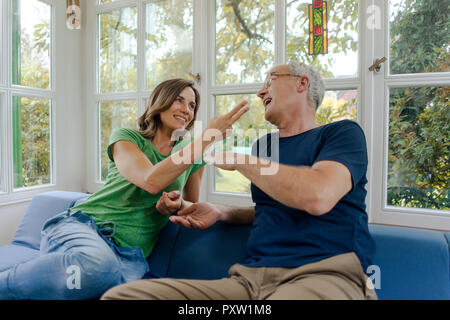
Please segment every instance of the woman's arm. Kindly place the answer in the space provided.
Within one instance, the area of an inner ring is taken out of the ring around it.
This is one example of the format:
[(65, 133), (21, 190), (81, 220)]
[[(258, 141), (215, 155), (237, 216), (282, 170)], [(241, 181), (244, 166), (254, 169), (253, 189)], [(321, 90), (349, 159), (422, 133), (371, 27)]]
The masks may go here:
[[(115, 143), (112, 147), (113, 158), (118, 170), (123, 177), (132, 183), (152, 194), (157, 194), (171, 183), (196, 161), (212, 141), (201, 141), (201, 136), (187, 146), (173, 155), (154, 165), (150, 161), (140, 149), (137, 145), (129, 141), (122, 140)], [(177, 156), (187, 160), (182, 162), (178, 161), (173, 161), (173, 156)], [(195, 144), (200, 145), (202, 148), (194, 148)]]
[(190, 175), (183, 190), (182, 205), (181, 209), (185, 208), (186, 207), (192, 203), (194, 203), (199, 201), (200, 193), (200, 189), (202, 178), (204, 171), (205, 167), (203, 166), (194, 173)]
[[(239, 104), (228, 113), (222, 116), (214, 118), (203, 134), (185, 147), (154, 166), (137, 145), (129, 141), (123, 140), (117, 141), (112, 147), (112, 153), (114, 161), (118, 170), (123, 177), (132, 183), (152, 194), (158, 194), (186, 170), (190, 166), (198, 160), (210, 145), (214, 143), (216, 139), (223, 138), (232, 127), (232, 124), (240, 118), (243, 114), (249, 110), (248, 107), (244, 107), (247, 101)], [(211, 134), (211, 132), (219, 134)]]

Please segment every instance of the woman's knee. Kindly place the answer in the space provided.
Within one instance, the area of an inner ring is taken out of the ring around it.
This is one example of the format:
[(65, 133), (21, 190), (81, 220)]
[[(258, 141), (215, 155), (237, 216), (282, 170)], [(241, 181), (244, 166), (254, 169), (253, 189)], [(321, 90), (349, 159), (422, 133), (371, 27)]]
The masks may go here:
[(97, 255), (87, 254), (82, 252), (78, 252), (73, 254), (66, 265), (66, 287), (69, 295), (74, 294), (74, 296), (82, 296), (87, 299), (92, 299), (100, 297), (105, 291), (121, 283), (122, 277), (120, 271), (120, 265), (118, 260), (113, 254), (101, 253)]

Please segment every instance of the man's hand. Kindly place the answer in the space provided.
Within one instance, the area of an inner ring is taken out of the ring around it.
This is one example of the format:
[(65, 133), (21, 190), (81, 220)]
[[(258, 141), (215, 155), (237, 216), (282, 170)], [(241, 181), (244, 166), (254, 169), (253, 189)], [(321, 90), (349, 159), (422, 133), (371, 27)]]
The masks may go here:
[(172, 214), (174, 213), (181, 208), (182, 204), (182, 199), (181, 195), (179, 191), (172, 191), (168, 193), (164, 192), (158, 201), (156, 205), (156, 209), (162, 214)]
[(225, 170), (232, 171), (237, 169), (238, 165), (242, 165), (247, 164), (250, 162), (249, 156), (239, 153), (235, 153), (231, 151), (227, 152), (222, 152), (206, 155), (204, 157), (204, 161), (221, 169)]
[(199, 229), (203, 230), (208, 228), (221, 219), (221, 213), (213, 204), (207, 203), (193, 203), (192, 205), (179, 211), (178, 212), (178, 216), (172, 216), (168, 219), (174, 223), (180, 226), (188, 228), (192, 228)]

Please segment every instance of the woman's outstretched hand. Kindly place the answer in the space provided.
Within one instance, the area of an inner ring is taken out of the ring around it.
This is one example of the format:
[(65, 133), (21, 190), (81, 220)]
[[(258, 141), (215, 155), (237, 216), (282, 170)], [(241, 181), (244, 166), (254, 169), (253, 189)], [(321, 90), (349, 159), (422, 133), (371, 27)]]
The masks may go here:
[(231, 135), (233, 123), (237, 121), (240, 117), (251, 108), (247, 105), (248, 101), (243, 101), (235, 106), (231, 111), (224, 115), (214, 117), (209, 124), (205, 132), (206, 136), (211, 139), (218, 141), (227, 137)]

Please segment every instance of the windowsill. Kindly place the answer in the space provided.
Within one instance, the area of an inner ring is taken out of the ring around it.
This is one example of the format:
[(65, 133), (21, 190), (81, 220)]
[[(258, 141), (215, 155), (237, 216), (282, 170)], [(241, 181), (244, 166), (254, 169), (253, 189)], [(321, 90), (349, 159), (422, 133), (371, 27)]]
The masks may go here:
[(29, 201), (36, 195), (44, 192), (53, 191), (58, 189), (56, 185), (52, 184), (47, 184), (49, 185), (44, 185), (32, 187), (16, 189), (13, 192), (9, 193), (4, 192), (0, 194), (0, 208), (12, 205), (23, 203)]

